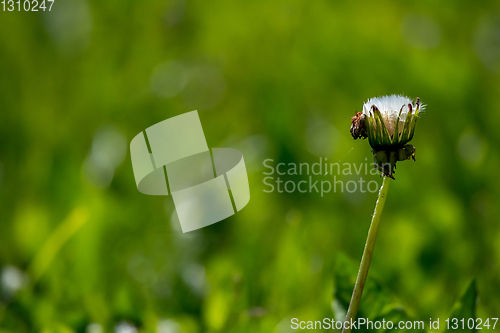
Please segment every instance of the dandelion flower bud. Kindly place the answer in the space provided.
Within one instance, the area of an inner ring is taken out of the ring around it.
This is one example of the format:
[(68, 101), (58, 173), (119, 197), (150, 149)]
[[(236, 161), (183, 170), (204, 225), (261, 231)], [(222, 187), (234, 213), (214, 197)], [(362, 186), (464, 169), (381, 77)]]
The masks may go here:
[(363, 111), (358, 113), (350, 119), (352, 123), (350, 131), (354, 139), (367, 137), (372, 148), (377, 169), (381, 171), (383, 176), (394, 178), (393, 174), (396, 166), (396, 162), (406, 160), (412, 158), (415, 160), (415, 148), (411, 145), (407, 144), (413, 137), (416, 123), (419, 112), (423, 111), (425, 106), (421, 104), (419, 98), (414, 102), (405, 96), (397, 95), (370, 98), (363, 106)]

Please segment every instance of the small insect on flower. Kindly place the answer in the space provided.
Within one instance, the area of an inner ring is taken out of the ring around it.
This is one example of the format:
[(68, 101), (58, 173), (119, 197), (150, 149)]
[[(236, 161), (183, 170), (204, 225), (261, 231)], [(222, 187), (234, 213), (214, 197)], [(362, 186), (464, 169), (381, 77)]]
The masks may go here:
[(424, 110), (425, 106), (421, 104), (418, 97), (415, 103), (407, 97), (396, 95), (370, 98), (363, 106), (363, 112), (358, 112), (351, 119), (351, 125), (350, 132), (354, 139), (363, 138), (368, 138), (374, 157), (376, 168), (382, 172), (382, 176), (386, 176), (394, 179), (393, 175), (395, 171), (397, 161), (407, 160), (411, 158), (415, 161), (415, 148), (411, 145), (407, 144), (413, 137), (418, 114)]
[(351, 117), (351, 120), (352, 124), (350, 130), (350, 132), (354, 139), (360, 138), (360, 137), (365, 139), (367, 136), (367, 132), (365, 118), (365, 114), (364, 116), (362, 112), (355, 112), (355, 116)]

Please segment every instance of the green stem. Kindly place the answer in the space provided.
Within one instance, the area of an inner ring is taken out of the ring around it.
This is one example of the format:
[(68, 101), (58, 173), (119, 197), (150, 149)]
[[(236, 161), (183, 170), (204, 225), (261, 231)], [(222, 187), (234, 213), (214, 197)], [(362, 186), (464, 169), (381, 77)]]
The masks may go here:
[[(386, 199), (390, 181), (388, 177), (384, 177), (379, 193), (371, 223), (360, 266), (349, 307), (345, 321), (350, 322), (355, 320), (358, 309), (361, 299), (372, 257), (379, 226), (379, 224), (383, 209)], [(350, 324), (349, 327), (343, 329), (342, 333), (347, 333), (351, 332)]]

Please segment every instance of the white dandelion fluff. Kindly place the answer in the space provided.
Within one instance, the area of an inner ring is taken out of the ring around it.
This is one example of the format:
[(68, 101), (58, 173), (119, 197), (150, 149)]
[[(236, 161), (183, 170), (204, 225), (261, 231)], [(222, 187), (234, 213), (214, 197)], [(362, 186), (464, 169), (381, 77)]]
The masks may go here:
[(418, 97), (415, 102), (407, 97), (399, 95), (392, 95), (380, 97), (370, 98), (363, 106), (363, 114), (366, 118), (367, 126), (367, 132), (370, 143), (375, 150), (383, 146), (402, 146), (412, 139), (418, 113), (424, 109), (424, 105), (421, 105)]

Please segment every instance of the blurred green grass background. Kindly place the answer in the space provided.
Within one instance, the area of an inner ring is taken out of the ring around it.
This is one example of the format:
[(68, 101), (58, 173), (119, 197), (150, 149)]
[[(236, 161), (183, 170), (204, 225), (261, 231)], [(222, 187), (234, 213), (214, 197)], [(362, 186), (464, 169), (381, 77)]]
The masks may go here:
[[(265, 193), (263, 160), (272, 159), (277, 163), (313, 163), (324, 157), (332, 162), (361, 163), (372, 160), (368, 142), (354, 142), (349, 134), (350, 118), (369, 97), (396, 93), (420, 98), (428, 107), (418, 123), (412, 144), (417, 148), (417, 162), (400, 162), (387, 201), (370, 273), (409, 314), (421, 320), (446, 316), (471, 278), (476, 279), (479, 296), (476, 316), (483, 318), (500, 316), (500, 244), (498, 167), (500, 132), (495, 126), (500, 108), (500, 3), (496, 1), (374, 1), (358, 2), (336, 1), (106, 1), (56, 0), (51, 12), (0, 12), (0, 265), (1, 269), (0, 332), (273, 332), (280, 321), (295, 317), (311, 321), (333, 316), (332, 307), (336, 256), (339, 252), (359, 263), (377, 195), (369, 193)], [(138, 132), (162, 120), (197, 108), (210, 147), (232, 147), (242, 150), (249, 174), (251, 199), (247, 207), (229, 219), (189, 234), (181, 234), (171, 197), (144, 196), (136, 190), (127, 145)], [(377, 175), (367, 179), (382, 182)]]

